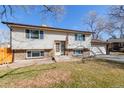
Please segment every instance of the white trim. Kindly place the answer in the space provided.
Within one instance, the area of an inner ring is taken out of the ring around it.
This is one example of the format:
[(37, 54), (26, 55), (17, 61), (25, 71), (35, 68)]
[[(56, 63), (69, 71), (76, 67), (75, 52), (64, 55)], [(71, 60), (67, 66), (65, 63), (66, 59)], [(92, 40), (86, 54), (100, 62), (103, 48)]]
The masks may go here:
[(31, 51), (37, 51), (41, 52), (41, 51), (45, 53), (45, 51), (43, 50), (26, 50), (26, 54), (26, 58), (31, 58), (31, 59), (36, 58), (40, 58), (45, 56), (41, 56), (41, 55), (37, 57), (32, 57), (32, 55), (31, 53), (31, 57), (28, 57), (28, 53), (27, 52), (29, 51), (33, 52)]

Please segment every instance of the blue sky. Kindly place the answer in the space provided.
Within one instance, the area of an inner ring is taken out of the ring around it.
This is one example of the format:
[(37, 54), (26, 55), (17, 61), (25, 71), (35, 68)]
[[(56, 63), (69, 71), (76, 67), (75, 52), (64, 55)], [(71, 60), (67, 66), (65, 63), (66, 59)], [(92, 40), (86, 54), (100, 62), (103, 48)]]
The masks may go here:
[[(39, 12), (38, 8), (36, 11), (33, 11), (29, 10), (31, 11), (27, 14), (23, 12), (25, 11), (19, 10), (14, 9), (16, 10), (15, 13), (16, 18), (10, 17), (9, 16), (7, 21), (12, 22), (23, 23), (27, 24), (40, 25), (44, 24), (50, 26), (63, 28), (72, 29), (82, 30), (86, 30), (86, 28), (84, 27), (81, 19), (86, 17), (86, 14), (90, 11), (95, 11), (99, 14), (102, 15), (106, 15), (108, 10), (109, 6), (100, 6), (96, 5), (92, 6), (88, 5), (90, 6), (84, 5), (81, 6), (77, 5), (78, 6), (74, 5), (72, 6), (65, 6), (65, 12), (66, 12), (61, 21), (57, 21), (53, 18), (51, 17), (50, 16), (47, 20), (42, 18), (40, 14), (39, 16)], [(0, 30), (10, 31), (9, 30), (7, 26), (0, 23)]]

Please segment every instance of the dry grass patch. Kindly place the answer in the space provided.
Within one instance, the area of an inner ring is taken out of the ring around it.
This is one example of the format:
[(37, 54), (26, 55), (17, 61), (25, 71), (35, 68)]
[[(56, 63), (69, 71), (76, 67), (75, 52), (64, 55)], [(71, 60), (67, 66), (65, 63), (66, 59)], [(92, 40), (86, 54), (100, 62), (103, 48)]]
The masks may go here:
[(47, 71), (42, 74), (40, 74), (32, 79), (30, 80), (24, 80), (18, 81), (14, 84), (18, 86), (16, 87), (47, 87), (51, 85), (52, 84), (64, 82), (67, 83), (70, 81), (71, 81), (70, 75), (71, 77), (71, 72), (69, 71), (55, 70), (50, 70), (52, 71)]
[(124, 87), (124, 64), (115, 63), (111, 61), (94, 59), (92, 58), (87, 59), (89, 60), (85, 60), (85, 63), (79, 62), (80, 61), (72, 62), (63, 62), (51, 64), (42, 65), (38, 65), (21, 68), (16, 69), (12, 69), (0, 70), (0, 87), (39, 87), (65, 87), (82, 87), (80, 88), (89, 87)]

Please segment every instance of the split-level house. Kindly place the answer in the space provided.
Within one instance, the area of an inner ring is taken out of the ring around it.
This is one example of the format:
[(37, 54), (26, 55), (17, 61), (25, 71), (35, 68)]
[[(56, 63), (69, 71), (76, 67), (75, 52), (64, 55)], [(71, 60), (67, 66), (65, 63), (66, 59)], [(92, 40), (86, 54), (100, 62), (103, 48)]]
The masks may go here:
[(14, 60), (22, 60), (34, 58), (42, 58), (52, 56), (58, 56), (65, 55), (72, 56), (85, 54), (83, 55), (90, 55), (90, 53), (89, 51), (91, 47), (91, 41), (92, 33), (87, 31), (82, 31), (67, 29), (57, 28), (45, 26), (39, 26), (23, 24), (7, 22), (3, 22), (1, 23), (7, 24), (11, 31), (10, 40), (10, 44), (11, 48), (13, 51)]

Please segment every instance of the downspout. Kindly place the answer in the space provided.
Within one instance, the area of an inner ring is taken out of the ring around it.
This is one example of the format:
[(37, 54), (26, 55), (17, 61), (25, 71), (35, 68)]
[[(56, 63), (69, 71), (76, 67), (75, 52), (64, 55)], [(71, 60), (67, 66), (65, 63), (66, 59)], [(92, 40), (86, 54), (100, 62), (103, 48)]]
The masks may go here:
[(10, 47), (12, 51), (12, 64), (14, 61), (14, 50), (12, 48), (12, 28), (10, 28)]
[(67, 49), (68, 45), (68, 33), (66, 33), (66, 40), (65, 45), (66, 43), (65, 47), (66, 49), (65, 48), (66, 52), (66, 55), (68, 55)]

